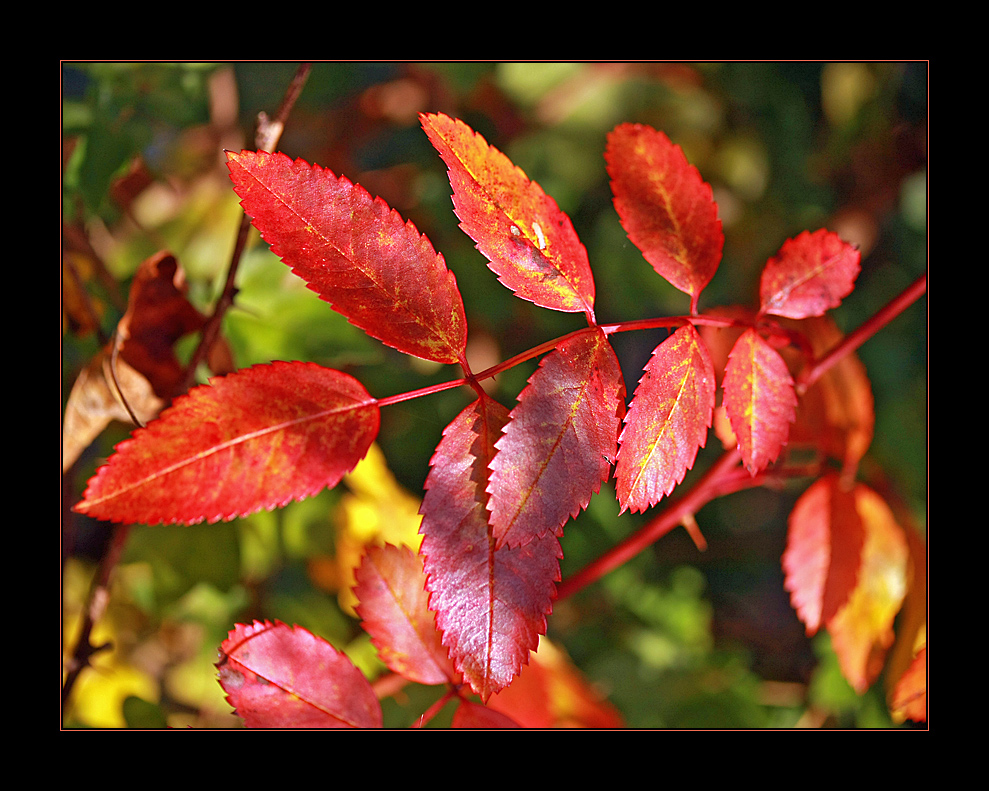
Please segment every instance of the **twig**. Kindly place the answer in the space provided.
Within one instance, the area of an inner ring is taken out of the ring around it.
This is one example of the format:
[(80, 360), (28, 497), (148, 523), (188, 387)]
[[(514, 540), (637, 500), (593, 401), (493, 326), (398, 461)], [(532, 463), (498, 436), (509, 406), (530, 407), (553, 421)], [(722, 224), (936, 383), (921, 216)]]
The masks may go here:
[(576, 574), (561, 582), (558, 588), (558, 599), (564, 599), (596, 581), (611, 571), (623, 565), (698, 511), (701, 507), (721, 493), (719, 483), (721, 477), (733, 469), (741, 459), (737, 449), (726, 452), (704, 475), (689, 492), (674, 502), (662, 513), (637, 532), (598, 558)]
[(89, 666), (91, 657), (100, 652), (111, 648), (111, 644), (91, 645), (91, 636), (94, 625), (102, 619), (109, 599), (109, 587), (111, 574), (121, 555), (130, 531), (130, 525), (118, 525), (114, 527), (112, 538), (91, 587), (83, 617), (80, 633), (71, 659), (67, 660), (67, 671), (62, 690), (62, 708), (64, 713), (67, 702), (76, 681), (84, 669)]
[[(219, 334), (223, 317), (233, 304), (237, 293), (235, 282), (238, 269), (248, 238), (251, 226), (249, 219), (246, 214), (242, 216), (234, 249), (228, 269), (224, 288), (215, 306), (212, 314), (203, 327), (199, 344), (187, 365), (183, 392), (192, 387), (198, 366), (206, 360)], [(276, 147), (291, 111), (309, 75), (311, 64), (303, 63), (298, 69), (274, 118), (270, 119), (263, 112), (259, 116), (258, 126), (255, 136), (255, 144), (260, 150), (271, 151)]]

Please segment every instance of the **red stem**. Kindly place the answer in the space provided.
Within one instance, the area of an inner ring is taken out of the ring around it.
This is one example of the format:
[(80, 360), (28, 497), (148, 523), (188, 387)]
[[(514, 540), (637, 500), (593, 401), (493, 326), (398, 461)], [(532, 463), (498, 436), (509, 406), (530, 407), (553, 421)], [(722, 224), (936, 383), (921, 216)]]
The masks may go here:
[[(732, 450), (725, 453), (687, 493), (635, 534), (616, 546), (572, 577), (562, 582), (558, 588), (558, 598), (563, 599), (595, 581), (626, 562), (680, 524), (712, 499), (730, 492), (759, 485), (764, 481), (762, 477), (733, 477), (732, 473), (740, 459), (738, 451)], [(731, 326), (737, 323), (732, 320), (718, 317), (689, 316), (645, 319), (583, 328), (537, 346), (470, 377), (454, 380), (377, 400), (380, 407), (464, 385), (476, 386), (479, 381), (493, 376), (553, 349), (562, 342), (578, 335), (600, 329), (606, 334), (681, 325), (685, 322), (718, 326)], [(798, 389), (800, 394), (842, 358), (856, 349), (904, 311), (926, 292), (926, 272), (894, 299), (817, 361), (801, 379)]]
[[(688, 492), (636, 533), (560, 584), (558, 588), (558, 599), (566, 598), (622, 565), (676, 527), (711, 500), (731, 492), (760, 485), (764, 482), (763, 476), (736, 476), (734, 472), (740, 459), (737, 449), (725, 453)], [(860, 346), (910, 306), (926, 292), (926, 272), (900, 294), (857, 329), (849, 334), (813, 366), (801, 383), (801, 394), (826, 371), (842, 358)]]
[(855, 330), (848, 334), (832, 349), (824, 355), (802, 376), (798, 385), (798, 392), (802, 394), (827, 371), (842, 359), (876, 334), (917, 300), (926, 292), (927, 275), (926, 271), (901, 293)]
[(721, 478), (734, 469), (741, 457), (736, 449), (726, 452), (704, 475), (689, 492), (680, 498), (636, 533), (611, 549), (576, 574), (561, 582), (558, 588), (558, 599), (564, 599), (597, 580), (625, 563), (679, 525), (685, 517), (695, 513), (708, 502), (723, 493)]
[(419, 719), (418, 723), (411, 727), (420, 728), (432, 720), (439, 712), (452, 698), (457, 696), (457, 692), (452, 689), (448, 689), (442, 697), (429, 707)]

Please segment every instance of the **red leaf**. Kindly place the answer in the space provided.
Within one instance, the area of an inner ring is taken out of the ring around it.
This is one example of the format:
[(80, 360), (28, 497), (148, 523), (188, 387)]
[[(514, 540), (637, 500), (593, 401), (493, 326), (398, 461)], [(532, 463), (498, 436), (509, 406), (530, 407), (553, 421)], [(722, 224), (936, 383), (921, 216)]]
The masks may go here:
[(217, 664), (220, 684), (227, 693), (227, 699), (248, 727), (281, 728), (369, 728), (382, 726), (382, 715), (379, 703), (368, 681), (346, 656), (328, 643), (300, 627), (289, 627), (285, 623), (255, 622), (252, 626), (238, 625), (221, 645), (221, 661)]
[(840, 485), (837, 476), (828, 476), (815, 482), (799, 499), (790, 516), (787, 545), (782, 560), (785, 576), (785, 588), (790, 592), (793, 606), (805, 626), (808, 635), (813, 635), (822, 623), (827, 623), (847, 601), (857, 582), (865, 535), (853, 496)]
[(455, 209), (463, 230), (473, 239), (502, 283), (520, 297), (543, 307), (566, 312), (584, 312), (593, 324), (595, 288), (586, 250), (579, 240), (570, 220), (547, 195), (504, 155), (461, 121), (437, 114), (421, 116), (422, 127), (448, 167)]
[(851, 293), (860, 268), (860, 252), (855, 246), (843, 241), (834, 233), (822, 229), (813, 233), (806, 231), (784, 243), (776, 256), (768, 261), (762, 274), (760, 288), (761, 312), (796, 319), (823, 315), (826, 311), (839, 305), (844, 297)]
[(428, 595), (424, 586), (426, 578), (421, 560), (408, 547), (385, 546), (369, 548), (356, 572), (355, 593), (360, 602), (356, 609), (382, 660), (392, 671), (420, 684), (440, 684), (459, 680), (436, 628), (435, 616), (428, 608)]
[(116, 522), (175, 523), (227, 520), (307, 497), (336, 484), (365, 455), (379, 428), (379, 407), (357, 380), (343, 373), (312, 364), (279, 362), (243, 370), (226, 377), (219, 377), (181, 397), (157, 419), (120, 444), (108, 463), (97, 471), (75, 511)]
[(452, 727), (457, 728), (485, 729), (502, 728), (516, 728), (521, 727), (507, 715), (487, 707), (468, 700), (461, 700), (452, 720)]
[(243, 206), (272, 248), (321, 297), (365, 332), (398, 350), (425, 359), (446, 363), (463, 362), (467, 328), (462, 300), (453, 274), (447, 270), (444, 259), (410, 221), (406, 222), (380, 198), (373, 199), (362, 187), (319, 167), (278, 154), (245, 151), (238, 154), (227, 152), (230, 174)]
[(730, 352), (724, 380), (724, 404), (744, 462), (753, 476), (774, 461), (787, 441), (790, 425), (795, 417), (796, 398), (793, 382), (785, 362), (777, 351), (754, 330), (749, 329), (740, 336)]
[(616, 210), (629, 237), (656, 271), (678, 289), (691, 296), (691, 309), (696, 312), (699, 295), (713, 277), (721, 260), (724, 236), (711, 189), (677, 146), (662, 132), (641, 124), (621, 124), (609, 134), (606, 155)]
[(616, 457), (617, 439), (624, 413), (625, 388), (618, 361), (603, 331), (583, 333), (563, 342), (543, 359), (511, 414), (504, 436), (496, 444), (498, 451), (491, 465), (490, 500), (491, 522), (498, 545), (518, 546), (551, 533), (561, 534), (566, 519), (577, 516), (608, 477)]
[(716, 383), (714, 368), (705, 344), (692, 324), (687, 324), (655, 349), (637, 388), (625, 421), (616, 471), (617, 495), (622, 510), (644, 511), (670, 493), (693, 465), (699, 448), (704, 446), (708, 430), (712, 423)]
[(562, 551), (556, 537), (551, 535), (516, 549), (496, 547), (488, 522), (487, 500), (488, 466), (495, 453), (494, 445), (509, 417), (506, 408), (483, 395), (449, 424), (432, 460), (422, 507), (422, 547), (431, 607), (437, 614), (437, 624), (454, 662), (472, 688), (483, 700), (511, 683), (546, 629), (546, 617), (552, 608)]

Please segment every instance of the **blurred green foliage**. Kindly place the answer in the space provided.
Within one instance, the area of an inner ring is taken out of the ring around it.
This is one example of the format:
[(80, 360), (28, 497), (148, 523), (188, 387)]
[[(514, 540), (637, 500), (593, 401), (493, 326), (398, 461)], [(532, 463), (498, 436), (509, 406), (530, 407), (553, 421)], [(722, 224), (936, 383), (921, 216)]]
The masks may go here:
[[(384, 199), (430, 238), (459, 280), (476, 353), (486, 366), (580, 326), (581, 317), (540, 310), (502, 288), (456, 222), (443, 164), (418, 126), (419, 111), (458, 115), (502, 150), (569, 213), (588, 252), (597, 283), (597, 317), (602, 322), (684, 313), (688, 300), (656, 275), (626, 238), (613, 209), (603, 155), (608, 130), (628, 120), (665, 130), (714, 188), (726, 234), (725, 258), (700, 307), (755, 302), (759, 269), (789, 235), (827, 225), (863, 246), (863, 269), (856, 290), (834, 314), (843, 330), (857, 326), (926, 269), (926, 175), (927, 66), (923, 63), (316, 63), (280, 142), (280, 150), (346, 175)], [(697, 516), (710, 548), (703, 554), (678, 530), (595, 586), (556, 606), (548, 632), (635, 727), (787, 727), (811, 723), (855, 727), (889, 725), (880, 684), (862, 700), (846, 687), (825, 639), (806, 640), (784, 592), (779, 564), (789, 509), (805, 483), (782, 492), (751, 491), (714, 502)], [(250, 147), (257, 112), (275, 113), (297, 63), (63, 63), (63, 223), (86, 235), (100, 264), (125, 288), (142, 259), (161, 248), (171, 249), (187, 272), (191, 298), (206, 312), (222, 286), (240, 214), (223, 165), (222, 148)], [(106, 625), (118, 649), (97, 671), (109, 687), (80, 688), (65, 725), (155, 727), (162, 725), (237, 726), (211, 673), (218, 645), (235, 622), (267, 618), (299, 623), (349, 651), (367, 673), (377, 670), (369, 642), (330, 590), (314, 582), (311, 563), (334, 552), (336, 491), (231, 524), (179, 528), (139, 527), (128, 540)], [(238, 367), (276, 359), (305, 359), (352, 372), (378, 397), (447, 380), (451, 371), (411, 360), (370, 340), (325, 306), (255, 238), (239, 269), (237, 304), (223, 325)], [(877, 432), (862, 474), (898, 496), (915, 525), (926, 528), (927, 300), (860, 349), (876, 398)], [(385, 409), (379, 441), (400, 484), (419, 493), (442, 429), (467, 402), (462, 392), (450, 391)], [(585, 514), (567, 526), (563, 573), (572, 573), (643, 524), (644, 516), (618, 515), (613, 492), (607, 484)], [(77, 612), (108, 527), (68, 516), (63, 527), (66, 612)], [(630, 394), (660, 334), (645, 332), (614, 336)], [(63, 399), (99, 341), (70, 324), (63, 336)], [(127, 427), (113, 426), (76, 464), (65, 487), (72, 501)], [(435, 698), (435, 690), (410, 690), (403, 705), (388, 702), (387, 723), (403, 727)], [(536, 362), (499, 376), (495, 396), (510, 407)], [(124, 309), (93, 277), (103, 332), (109, 335)], [(106, 691), (127, 667), (154, 682)], [(141, 192), (124, 198), (116, 188), (139, 162)], [(718, 453), (710, 446), (699, 456), (698, 470)]]

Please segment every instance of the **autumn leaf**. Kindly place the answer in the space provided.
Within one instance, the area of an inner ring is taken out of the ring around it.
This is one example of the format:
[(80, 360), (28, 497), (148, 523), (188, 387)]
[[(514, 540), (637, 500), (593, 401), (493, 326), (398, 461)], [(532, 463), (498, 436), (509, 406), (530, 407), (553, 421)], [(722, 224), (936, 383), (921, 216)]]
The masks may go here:
[[(790, 444), (803, 444), (817, 449), (825, 456), (842, 463), (845, 480), (854, 480), (858, 465), (870, 446), (873, 437), (875, 422), (874, 399), (868, 374), (859, 358), (853, 352), (846, 355), (820, 377), (802, 396), (799, 413), (791, 430), (789, 440)], [(810, 343), (813, 352), (819, 358), (839, 343), (843, 336), (829, 315), (791, 322), (794, 329), (799, 322), (800, 330)]]
[(887, 694), (894, 720), (898, 721), (902, 711), (892, 702), (904, 692), (901, 704), (911, 708), (911, 694), (907, 693), (908, 688), (916, 693), (919, 682), (924, 684), (924, 709), (926, 713), (926, 679), (906, 679), (916, 668), (918, 653), (926, 647), (929, 596), (928, 579), (929, 566), (926, 543), (919, 531), (903, 523), (903, 533), (907, 543), (909, 554), (908, 578), (909, 586), (903, 605), (896, 617), (896, 640), (889, 653), (883, 672)]
[(842, 240), (835, 233), (821, 229), (813, 233), (806, 231), (784, 243), (777, 255), (768, 261), (763, 271), (760, 284), (761, 312), (796, 319), (822, 315), (828, 310), (838, 306), (843, 298), (851, 292), (860, 269), (860, 252), (856, 247)]
[(885, 500), (876, 492), (859, 483), (854, 490), (855, 504), (865, 532), (858, 582), (847, 603), (826, 625), (843, 675), (860, 695), (877, 679), (883, 667), (887, 651), (894, 642), (894, 622), (906, 596), (908, 585), (908, 547), (903, 531)]
[(160, 417), (117, 446), (115, 453), (90, 481), (82, 501), (73, 510), (116, 522), (185, 523), (225, 520), (284, 505), (333, 486), (364, 456), (379, 428), (379, 407), (358, 381), (349, 375), (313, 364), (275, 362), (217, 378), (179, 398)]
[(621, 715), (580, 672), (565, 653), (544, 636), (516, 682), (488, 700), (488, 707), (510, 717), (523, 728), (619, 728), (623, 726)]
[(378, 652), (380, 658), (392, 671), (418, 683), (431, 685), (458, 681), (458, 676), (441, 641), (441, 636), (436, 627), (434, 614), (429, 609), (422, 560), (406, 547), (386, 546), (369, 548), (356, 573), (355, 595), (359, 601), (356, 611)]
[(617, 496), (622, 510), (643, 511), (651, 507), (683, 480), (686, 471), (693, 466), (698, 449), (704, 446), (712, 420), (715, 397), (715, 372), (705, 344), (692, 324), (687, 324), (656, 347), (640, 381), (625, 419), (616, 471)]
[(724, 241), (724, 235), (711, 188), (687, 160), (681, 149), (662, 132), (641, 124), (626, 123), (618, 126), (609, 135), (605, 154), (617, 213), (628, 236), (656, 271), (678, 289), (691, 296), (691, 311), (696, 313), (699, 296), (713, 277), (720, 263)]
[(363, 459), (341, 480), (346, 489), (340, 496), (331, 516), (335, 529), (333, 540), (333, 555), (310, 558), (308, 565), (310, 576), (319, 587), (336, 592), (338, 603), (347, 612), (353, 614), (357, 601), (353, 591), (354, 574), (368, 547), (389, 544), (408, 547), (417, 552), (421, 542), (419, 508), (422, 500), (408, 491), (396, 480), (379, 445), (373, 442)]
[(777, 351), (752, 328), (740, 335), (730, 352), (724, 379), (724, 404), (745, 466), (754, 475), (776, 460), (788, 438), (790, 425), (795, 418), (796, 398), (793, 381), (785, 362)]
[(782, 560), (786, 588), (790, 593), (793, 606), (809, 635), (815, 634), (820, 626), (827, 623), (847, 602), (857, 583), (865, 534), (853, 494), (847, 491), (836, 476), (828, 476), (815, 481), (799, 499), (790, 515), (787, 544)]
[(469, 700), (460, 700), (451, 723), (453, 728), (481, 729), (516, 728), (521, 727), (506, 715), (488, 707)]
[[(146, 378), (121, 359), (113, 359), (112, 348), (105, 348), (80, 372), (73, 385), (66, 403), (62, 431), (62, 467), (65, 472), (113, 420), (132, 423), (134, 417), (144, 423), (152, 421), (164, 406), (164, 402), (156, 396), (151, 385)], [(121, 393), (126, 394), (126, 406), (121, 400)]]
[(90, 362), (74, 383), (66, 404), (63, 429), (63, 469), (67, 469), (84, 449), (114, 420), (133, 423), (135, 418), (143, 424), (152, 421), (168, 401), (180, 392), (184, 384), (185, 370), (175, 353), (174, 344), (184, 336), (200, 330), (206, 319), (187, 299), (183, 273), (174, 256), (166, 252), (159, 252), (142, 262), (134, 276), (129, 293), (127, 309), (117, 325), (115, 336)]
[(220, 647), (219, 680), (230, 703), (248, 727), (277, 728), (372, 728), (383, 726), (380, 705), (368, 681), (346, 656), (327, 642), (298, 626), (292, 627), (280, 622), (255, 622), (251, 625), (237, 625)]
[(380, 198), (373, 199), (362, 187), (319, 167), (278, 154), (244, 151), (239, 154), (227, 151), (229, 171), (242, 205), (273, 250), (318, 295), (365, 332), (404, 353), (442, 363), (464, 362), (467, 328), (462, 300), (453, 274), (449, 272), (443, 258), (410, 222), (406, 222)]
[(120, 356), (133, 368), (146, 377), (159, 397), (166, 400), (178, 395), (185, 376), (184, 367), (177, 358), (174, 348), (175, 342), (185, 335), (200, 330), (206, 318), (186, 299), (184, 276), (174, 256), (166, 252), (160, 252), (143, 262), (135, 275), (130, 291), (127, 310), (118, 325), (117, 332), (120, 337)]
[(926, 645), (919, 651), (904, 674), (897, 683), (890, 705), (891, 713), (895, 721), (901, 722), (907, 719), (917, 722), (927, 722), (927, 674)]
[(508, 419), (508, 410), (484, 394), (449, 423), (432, 459), (422, 506), (422, 548), (431, 608), (435, 612), (437, 625), (459, 671), (482, 700), (511, 684), (545, 630), (559, 575), (560, 544), (552, 534), (520, 548), (496, 547), (488, 520), (487, 499), (488, 467), (495, 454), (495, 443)]
[(561, 534), (564, 522), (580, 513), (610, 474), (617, 452), (617, 439), (625, 409), (625, 387), (618, 361), (603, 331), (583, 332), (559, 344), (542, 362), (519, 397), (503, 436), (496, 444), (498, 451), (491, 465), (490, 500), (491, 521), (497, 546), (519, 546), (549, 534)]
[(586, 251), (567, 216), (548, 195), (505, 156), (464, 123), (441, 114), (427, 114), (420, 118), (424, 130), (448, 167), (455, 211), (465, 233), (473, 239), (503, 284), (521, 298), (547, 308), (565, 312), (585, 312), (590, 323), (594, 323), (595, 286)]

